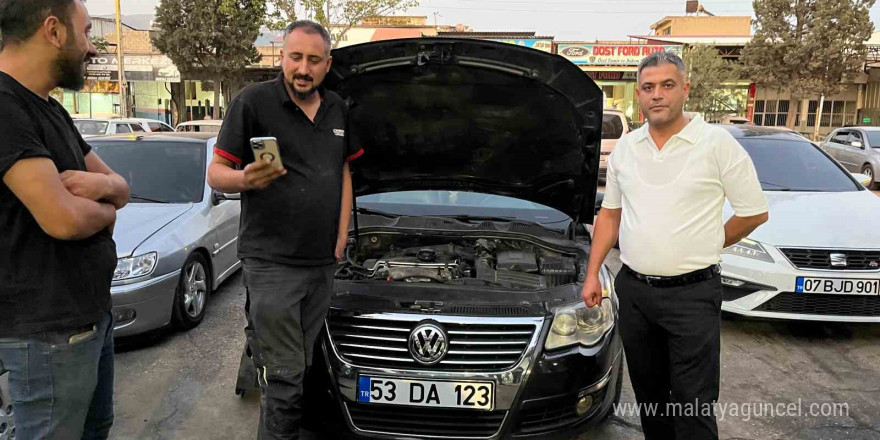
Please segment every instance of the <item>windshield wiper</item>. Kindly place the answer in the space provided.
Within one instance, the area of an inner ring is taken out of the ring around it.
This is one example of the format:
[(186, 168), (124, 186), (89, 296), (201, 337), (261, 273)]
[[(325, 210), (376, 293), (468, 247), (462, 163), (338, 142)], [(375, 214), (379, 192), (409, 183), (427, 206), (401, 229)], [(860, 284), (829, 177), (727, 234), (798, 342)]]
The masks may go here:
[(474, 221), (506, 222), (510, 222), (519, 220), (515, 217), (488, 216), (453, 215), (442, 215), (433, 217), (449, 218), (465, 222)]
[(359, 214), (373, 215), (380, 216), (388, 218), (398, 218), (402, 216), (385, 212), (371, 209), (362, 207), (357, 207), (356, 212)]
[(169, 201), (154, 199), (144, 197), (134, 194), (130, 194), (130, 199), (134, 199), (139, 200), (155, 203), (166, 204), (170, 203)]
[(772, 189), (768, 191), (793, 191), (793, 189), (782, 185), (770, 182), (760, 181), (758, 182), (762, 184), (763, 185), (769, 185), (779, 188), (777, 189)]

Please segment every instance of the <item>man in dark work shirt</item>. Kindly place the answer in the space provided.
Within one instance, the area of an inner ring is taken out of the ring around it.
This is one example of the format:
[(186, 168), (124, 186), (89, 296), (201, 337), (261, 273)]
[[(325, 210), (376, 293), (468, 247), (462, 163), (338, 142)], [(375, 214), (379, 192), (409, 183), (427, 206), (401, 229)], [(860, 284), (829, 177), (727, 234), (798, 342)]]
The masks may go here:
[[(297, 21), (286, 28), (282, 52), (282, 73), (277, 79), (248, 87), (233, 100), (224, 120), (208, 175), (210, 186), (223, 192), (242, 193), (242, 211), (238, 254), (243, 261), (243, 276), (248, 294), (248, 315), (247, 342), (258, 370), (262, 389), (260, 439), (298, 439), (302, 411), (303, 379), (317, 337), (329, 307), (336, 261), (341, 258), (347, 242), (352, 203), (352, 190), (348, 164), (363, 152), (345, 139), (346, 104), (337, 94), (319, 87), (330, 67), (330, 35), (321, 25), (307, 21)], [(275, 168), (251, 152), (250, 139), (256, 137), (276, 137), (283, 167)]]
[(0, 178), (0, 305), (0, 373), (8, 372), (17, 439), (107, 439), (113, 420), (113, 324), (111, 314), (110, 284), (116, 264), (116, 252), (111, 231), (116, 219), (116, 210), (126, 205), (130, 191), (125, 181), (106, 166), (82, 139), (64, 108), (48, 94), (57, 87), (79, 90), (83, 85), (84, 63), (96, 54), (89, 38), (90, 18), (81, 0), (0, 0), (0, 32), (3, 38), (0, 53)]

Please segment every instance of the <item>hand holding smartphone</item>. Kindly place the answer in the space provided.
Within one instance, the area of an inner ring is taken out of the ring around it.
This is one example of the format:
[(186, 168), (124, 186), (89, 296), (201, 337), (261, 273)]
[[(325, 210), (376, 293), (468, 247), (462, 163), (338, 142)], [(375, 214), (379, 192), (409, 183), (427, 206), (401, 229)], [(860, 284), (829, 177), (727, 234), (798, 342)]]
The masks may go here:
[(282, 163), (280, 152), (276, 138), (272, 137), (259, 137), (250, 139), (251, 148), (254, 155), (255, 161), (247, 165), (244, 169), (244, 190), (261, 190), (267, 188), (273, 181), (282, 176), (287, 172)]

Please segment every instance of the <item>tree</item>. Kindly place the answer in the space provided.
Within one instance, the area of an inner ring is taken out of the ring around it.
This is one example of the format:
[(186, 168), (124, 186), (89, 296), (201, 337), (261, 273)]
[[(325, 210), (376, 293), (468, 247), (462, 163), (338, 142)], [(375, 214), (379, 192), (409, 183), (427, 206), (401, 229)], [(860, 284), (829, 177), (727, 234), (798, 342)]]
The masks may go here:
[(156, 10), (155, 26), (159, 29), (153, 40), (155, 46), (172, 60), (184, 76), (213, 80), (214, 87), (213, 118), (219, 118), (220, 85), (225, 80), (239, 76), (248, 65), (259, 61), (260, 55), (254, 46), (266, 13), (266, 0), (162, 0)]
[(91, 39), (92, 44), (96, 47), (96, 51), (99, 53), (107, 53), (110, 43), (106, 39), (101, 36), (92, 36)]
[(726, 105), (725, 98), (727, 91), (724, 84), (738, 79), (739, 70), (735, 64), (722, 58), (716, 48), (708, 45), (694, 45), (685, 50), (683, 56), (688, 77), (691, 84), (691, 89), (687, 104), (687, 110), (701, 113), (710, 121), (721, 114), (735, 110)]
[(271, 11), (267, 17), (267, 26), (272, 29), (283, 29), (288, 24), (298, 19), (309, 19), (319, 23), (329, 30), (333, 25), (333, 48), (337, 47), (351, 28), (360, 23), (366, 18), (384, 16), (406, 10), (419, 4), (419, 0), (268, 0)]
[(865, 42), (870, 38), (873, 31), (869, 10), (876, 0), (755, 0), (753, 4), (756, 16), (754, 23), (755, 35), (743, 50), (742, 60), (745, 70), (751, 79), (766, 86), (791, 92), (786, 126), (793, 129), (800, 100), (815, 95), (833, 95), (845, 89), (844, 81), (858, 72), (866, 56)]

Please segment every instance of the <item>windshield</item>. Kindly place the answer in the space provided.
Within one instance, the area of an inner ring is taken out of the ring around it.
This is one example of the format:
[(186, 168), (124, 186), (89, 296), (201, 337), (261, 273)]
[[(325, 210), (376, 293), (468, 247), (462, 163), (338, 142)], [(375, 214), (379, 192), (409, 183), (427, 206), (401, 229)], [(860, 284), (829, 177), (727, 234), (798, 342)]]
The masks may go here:
[(150, 203), (149, 200), (168, 203), (183, 203), (200, 202), (203, 198), (205, 179), (206, 143), (180, 142), (163, 142), (119, 141), (117, 142), (96, 142), (91, 145), (100, 158), (113, 170), (124, 178), (129, 185), (132, 196), (131, 203)]
[(880, 148), (880, 131), (866, 131), (867, 136), (869, 144), (874, 148)]
[(623, 126), (621, 116), (611, 113), (609, 114), (603, 114), (602, 133), (602, 139), (620, 139), (623, 135)]
[(454, 216), (499, 217), (538, 223), (553, 229), (565, 229), (570, 221), (566, 214), (549, 207), (523, 200), (498, 195), (453, 191), (405, 191), (370, 195), (358, 197), (357, 202), (359, 208), (363, 207), (392, 214), (416, 216)]
[(82, 120), (75, 120), (74, 125), (81, 135), (102, 135), (106, 133), (109, 123), (107, 122), (96, 121)]
[(795, 191), (838, 192), (856, 191), (860, 189), (847, 173), (810, 142), (794, 138), (784, 140), (743, 137), (738, 140), (751, 157), (764, 191)]

